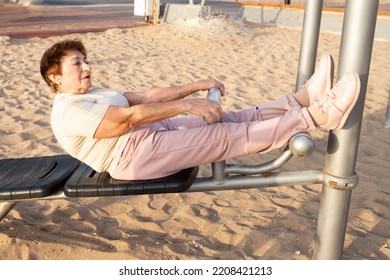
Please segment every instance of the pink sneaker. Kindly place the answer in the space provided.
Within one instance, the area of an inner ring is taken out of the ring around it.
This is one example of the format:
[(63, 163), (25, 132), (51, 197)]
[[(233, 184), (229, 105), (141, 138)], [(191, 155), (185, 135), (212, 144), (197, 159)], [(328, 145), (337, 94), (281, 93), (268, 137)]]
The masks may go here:
[(328, 121), (325, 125), (321, 125), (320, 127), (331, 130), (341, 129), (344, 125), (351, 111), (355, 105), (359, 96), (360, 88), (360, 80), (358, 74), (355, 72), (350, 72), (345, 74), (342, 78), (335, 86), (335, 87), (326, 93), (324, 98), (319, 101), (319, 105), (323, 111), (328, 113)]
[(321, 58), (319, 65), (315, 72), (311, 77), (305, 84), (303, 87), (307, 89), (308, 94), (311, 105), (315, 104), (322, 99), (326, 92), (327, 92), (331, 89), (333, 85), (334, 69), (334, 61), (331, 55), (327, 54)]

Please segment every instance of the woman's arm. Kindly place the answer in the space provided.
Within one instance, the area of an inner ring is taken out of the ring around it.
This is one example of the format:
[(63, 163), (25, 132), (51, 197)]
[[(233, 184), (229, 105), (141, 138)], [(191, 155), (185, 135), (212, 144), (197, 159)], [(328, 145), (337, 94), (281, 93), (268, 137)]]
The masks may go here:
[(188, 113), (202, 117), (211, 123), (215, 122), (212, 115), (216, 116), (217, 120), (220, 120), (222, 115), (222, 110), (219, 103), (203, 97), (203, 99), (192, 99), (169, 101), (161, 103), (141, 104), (128, 107), (109, 106), (103, 119), (99, 125), (94, 135), (95, 138), (106, 138), (115, 137), (123, 134), (133, 127), (145, 125), (166, 119), (171, 118), (183, 113)]
[(216, 87), (220, 89), (223, 95), (225, 90), (223, 84), (215, 80), (210, 79), (208, 80), (201, 80), (193, 83), (185, 84), (177, 86), (169, 87), (156, 87), (151, 89), (144, 92), (125, 92), (124, 95), (128, 100), (130, 105), (144, 104), (155, 103), (167, 102), (181, 99), (195, 92), (200, 91), (207, 90), (211, 88)]

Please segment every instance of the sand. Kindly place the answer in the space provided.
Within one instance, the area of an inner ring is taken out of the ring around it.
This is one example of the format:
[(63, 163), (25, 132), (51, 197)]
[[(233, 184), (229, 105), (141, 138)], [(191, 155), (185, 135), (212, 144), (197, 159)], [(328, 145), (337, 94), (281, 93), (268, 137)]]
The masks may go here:
[[(40, 201), (32, 201), (18, 204), (0, 224), (0, 259), (8, 260), (21, 259), (142, 259), (180, 260), (197, 259), (311, 259), (321, 190), (321, 185), (300, 185), (274, 188), (214, 192)], [(300, 30), (250, 25), (222, 17), (216, 17), (206, 20), (196, 19), (129, 29), (114, 29), (103, 32), (65, 36), (71, 38), (78, 37), (82, 39), (89, 51), (89, 58), (94, 67), (93, 77), (94, 85), (123, 90), (143, 90), (155, 85), (165, 85), (185, 83), (207, 78), (215, 78), (224, 83), (227, 91), (223, 101), (224, 110), (234, 110), (269, 101), (294, 90), (299, 52)], [(361, 181), (352, 195), (343, 259), (390, 259), (390, 186), (389, 180), (390, 162), (390, 129), (384, 128), (388, 96), (390, 91), (390, 43), (375, 40), (356, 169)], [(0, 38), (0, 158), (42, 156), (64, 153), (52, 133), (50, 126), (50, 113), (53, 96), (39, 75), (39, 60), (46, 47), (66, 37), (22, 39)], [(281, 170), (318, 169), (325, 164), (327, 133), (319, 129), (313, 133), (317, 149), (307, 158), (295, 159)], [(337, 63), (340, 41), (340, 35), (322, 33), (319, 42), (318, 58), (330, 52)], [(253, 155), (228, 161), (237, 163), (256, 164), (272, 159), (279, 151), (263, 155)], [(201, 166), (200, 176), (209, 175), (209, 166)], [(206, 96), (203, 91), (195, 96)]]

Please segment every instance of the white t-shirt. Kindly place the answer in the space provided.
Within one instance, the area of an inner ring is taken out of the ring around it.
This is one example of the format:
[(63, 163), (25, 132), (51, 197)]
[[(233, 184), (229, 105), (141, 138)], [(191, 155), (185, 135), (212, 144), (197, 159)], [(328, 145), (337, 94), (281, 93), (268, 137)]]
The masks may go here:
[(64, 93), (56, 94), (54, 100), (51, 117), (51, 123), (53, 132), (61, 146), (72, 156), (92, 167), (95, 171), (100, 172), (106, 171), (112, 174), (116, 167), (126, 144), (131, 134), (132, 129), (118, 137), (98, 139), (93, 137), (106, 112), (107, 108), (111, 105), (125, 107), (129, 107), (129, 104), (123, 93), (101, 88), (95, 88), (84, 94), (70, 94)]

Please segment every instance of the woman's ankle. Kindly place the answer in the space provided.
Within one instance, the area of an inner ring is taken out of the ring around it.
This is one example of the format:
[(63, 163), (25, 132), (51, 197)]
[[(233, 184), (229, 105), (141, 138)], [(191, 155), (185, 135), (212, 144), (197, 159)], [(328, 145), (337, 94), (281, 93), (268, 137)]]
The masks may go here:
[(311, 105), (313, 106), (309, 106), (307, 109), (314, 123), (317, 127), (320, 127), (328, 122), (328, 113), (323, 111), (321, 107), (315, 106)]
[(310, 100), (306, 89), (305, 88), (301, 89), (301, 90), (294, 94), (292, 94), (293, 97), (298, 103), (301, 107), (309, 107), (310, 105)]

